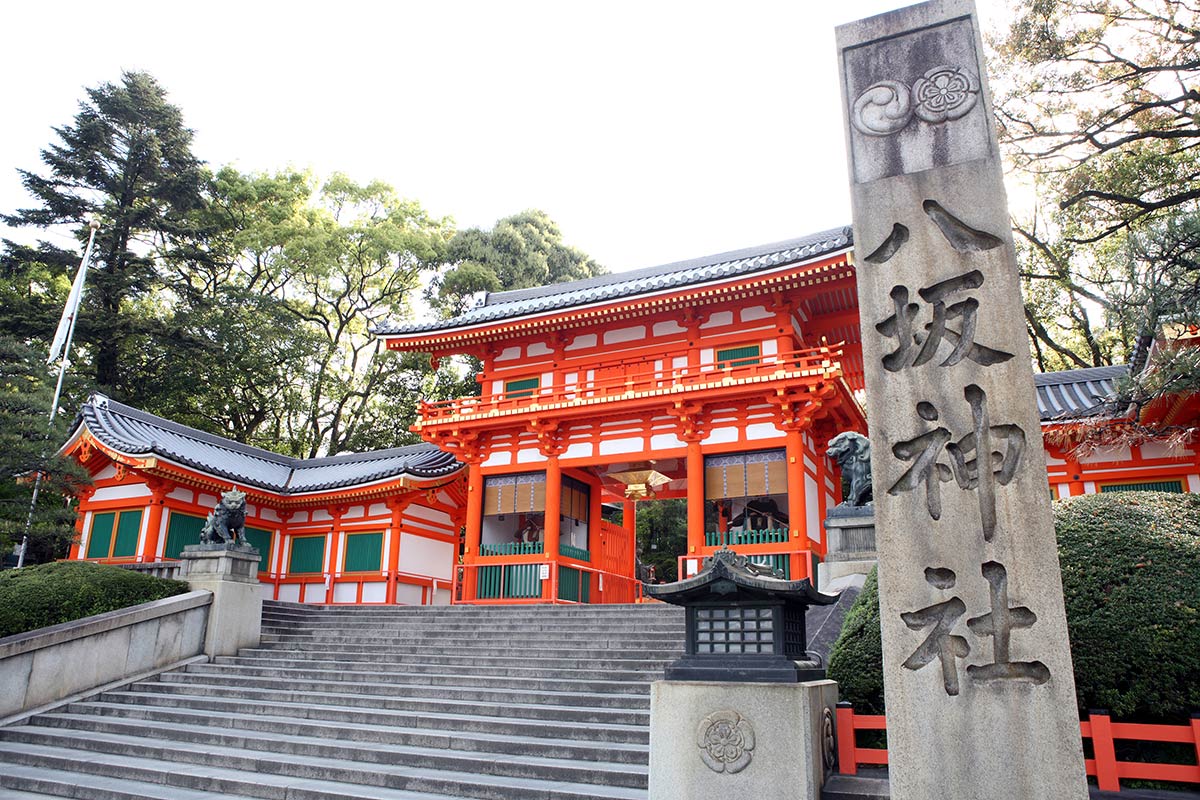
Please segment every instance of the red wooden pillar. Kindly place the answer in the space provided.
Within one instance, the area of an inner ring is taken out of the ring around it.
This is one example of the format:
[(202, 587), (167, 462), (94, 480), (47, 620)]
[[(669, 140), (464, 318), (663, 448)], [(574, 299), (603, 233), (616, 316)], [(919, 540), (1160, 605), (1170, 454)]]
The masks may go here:
[(843, 701), (837, 704), (836, 713), (837, 762), (839, 774), (857, 775), (856, 738), (854, 724), (854, 711), (852, 706), (849, 702)]
[(1067, 459), (1066, 466), (1068, 473), (1068, 483), (1070, 496), (1076, 496), (1083, 495), (1085, 491), (1081, 466), (1077, 460), (1073, 459)]
[(543, 599), (553, 602), (557, 599), (558, 561), (561, 525), (561, 505), (562, 475), (557, 455), (547, 456), (546, 472), (546, 491), (544, 521), (544, 556), (551, 562), (550, 580), (543, 584)]
[(151, 480), (146, 482), (151, 490), (151, 497), (148, 518), (146, 524), (146, 534), (143, 547), (137, 556), (137, 562), (152, 562), (156, 560), (164, 507), (166, 491), (165, 485), (160, 481)]
[(403, 512), (411, 502), (411, 498), (392, 497), (387, 500), (387, 505), (391, 512), (390, 528), (391, 532), (387, 560), (388, 580), (385, 600), (387, 604), (396, 604), (398, 576), (402, 519)]
[(686, 471), (687, 475), (687, 533), (688, 555), (695, 555), (704, 545), (704, 532), (705, 488), (704, 461), (698, 437), (693, 436), (687, 439)]
[(84, 554), (81, 547), (84, 531), (84, 523), (86, 516), (86, 506), (95, 491), (94, 487), (88, 486), (79, 490), (77, 511), (74, 526), (76, 534), (75, 540), (70, 546), (68, 558), (73, 560), (82, 558)]
[(636, 524), (636, 504), (634, 500), (626, 499), (623, 503), (623, 512), (622, 523), (625, 533), (628, 556), (627, 574), (635, 580), (637, 576), (637, 553)]
[(337, 557), (341, 535), (341, 518), (348, 508), (343, 506), (339, 506), (332, 509), (333, 523), (332, 529), (328, 535), (329, 537), (328, 555), (325, 567), (325, 575), (327, 584), (325, 602), (327, 604), (332, 604), (334, 600), (334, 589), (336, 584), (335, 575), (337, 571)]
[(468, 461), (467, 506), (465, 529), (464, 562), (462, 597), (464, 601), (476, 600), (478, 570), (469, 566), (477, 563), (481, 537), (484, 494), (484, 480), (479, 459)]
[(809, 549), (807, 538), (807, 508), (805, 478), (803, 437), (801, 429), (795, 425), (788, 425), (785, 432), (788, 489), (789, 555), (791, 571), (791, 580), (799, 580), (809, 577), (809, 560), (801, 557), (800, 551)]

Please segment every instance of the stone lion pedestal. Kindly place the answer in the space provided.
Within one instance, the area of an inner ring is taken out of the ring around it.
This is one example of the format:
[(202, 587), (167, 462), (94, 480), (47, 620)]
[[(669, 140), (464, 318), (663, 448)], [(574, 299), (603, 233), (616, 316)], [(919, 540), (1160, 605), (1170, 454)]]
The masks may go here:
[(695, 800), (717, 798), (744, 800), (817, 800), (826, 773), (833, 768), (836, 682), (824, 680), (824, 671), (806, 652), (805, 614), (809, 605), (833, 603), (837, 598), (817, 593), (808, 581), (786, 581), (780, 574), (754, 564), (726, 548), (707, 558), (699, 575), (673, 584), (647, 587), (649, 596), (687, 608), (687, 653), (666, 668), (666, 680), (652, 684), (649, 800)]
[(213, 593), (204, 650), (207, 656), (235, 655), (242, 648), (257, 646), (261, 639), (262, 595), (257, 575), (260, 558), (258, 550), (250, 546), (225, 543), (186, 546), (180, 557), (182, 563), (179, 578), (187, 582), (193, 590), (207, 590)]

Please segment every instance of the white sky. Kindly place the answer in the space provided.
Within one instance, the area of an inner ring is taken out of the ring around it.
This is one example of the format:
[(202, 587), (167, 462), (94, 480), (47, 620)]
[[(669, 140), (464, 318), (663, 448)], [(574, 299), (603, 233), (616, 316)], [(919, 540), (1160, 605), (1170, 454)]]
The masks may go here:
[[(386, 181), (436, 215), (451, 215), (460, 227), (491, 225), (499, 218), (533, 206), (542, 209), (561, 225), (565, 240), (617, 271), (781, 240), (850, 222), (833, 26), (904, 5), (904, 0), (661, 2), (495, 0), (491, 2), (226, 2), (59, 1), (6, 3), (0, 70), (0, 211), (29, 205), (15, 168), (40, 169), (39, 151), (53, 140), (51, 127), (72, 121), (84, 88), (119, 79), (121, 69), (146, 69), (163, 84), (195, 133), (194, 152), (215, 167), (230, 163), (248, 172), (293, 166)], [(978, 0), (986, 30), (998, 20), (1000, 0)], [(0, 234), (31, 241), (38, 234), (0, 230)]]

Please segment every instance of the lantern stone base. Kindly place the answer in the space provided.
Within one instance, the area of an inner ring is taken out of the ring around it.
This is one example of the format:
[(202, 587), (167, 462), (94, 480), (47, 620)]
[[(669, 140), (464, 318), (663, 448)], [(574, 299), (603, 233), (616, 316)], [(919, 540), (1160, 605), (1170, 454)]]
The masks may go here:
[(682, 681), (656, 681), (651, 688), (649, 800), (709, 800), (713, 798), (745, 798), (749, 800), (817, 800), (826, 775), (832, 770), (834, 749), (833, 724), (838, 684), (827, 679), (802, 683), (750, 683)]
[(208, 620), (204, 651), (209, 656), (236, 655), (239, 649), (257, 646), (261, 639), (262, 594), (257, 575), (260, 558), (258, 551), (254, 547), (226, 544), (185, 546), (180, 558), (182, 563), (179, 578), (187, 582), (192, 590), (207, 590), (212, 592), (213, 600)]

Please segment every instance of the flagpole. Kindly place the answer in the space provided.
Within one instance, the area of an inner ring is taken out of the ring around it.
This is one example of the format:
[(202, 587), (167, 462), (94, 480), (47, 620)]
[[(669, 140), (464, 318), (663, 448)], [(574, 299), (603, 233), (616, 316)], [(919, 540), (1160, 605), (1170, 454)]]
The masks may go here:
[[(98, 221), (94, 218), (89, 221), (89, 239), (80, 265), (77, 286), (73, 284), (71, 293), (76, 297), (68, 296), (68, 305), (74, 300), (75, 308), (70, 311), (70, 321), (60, 363), (59, 373), (49, 415), (48, 427), (52, 428), (56, 416), (66, 371), (69, 365), (69, 353), (78, 316), (78, 308), (81, 303), (87, 268), (91, 255), (97, 230), (100, 226)], [(23, 568), (28, 543), (29, 535), (35, 513), (36, 505), (39, 492), (42, 473), (39, 469), (35, 475), (35, 479), (28, 516), (18, 558), (17, 568)], [(50, 347), (53, 352), (57, 342)]]

